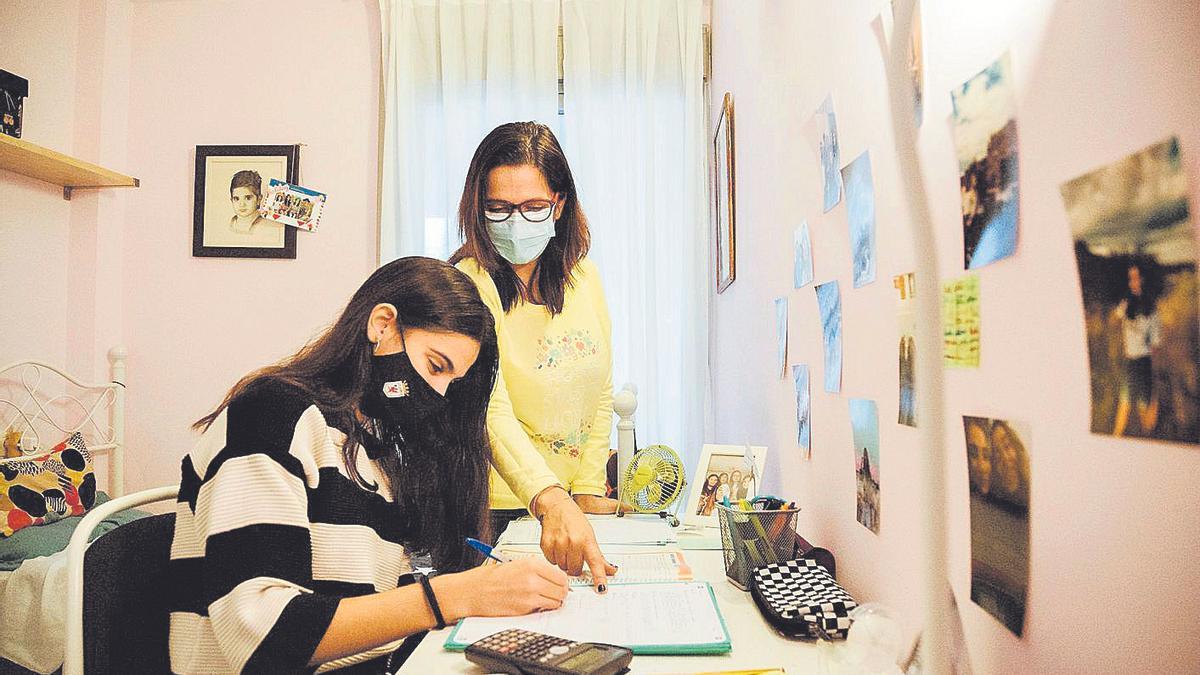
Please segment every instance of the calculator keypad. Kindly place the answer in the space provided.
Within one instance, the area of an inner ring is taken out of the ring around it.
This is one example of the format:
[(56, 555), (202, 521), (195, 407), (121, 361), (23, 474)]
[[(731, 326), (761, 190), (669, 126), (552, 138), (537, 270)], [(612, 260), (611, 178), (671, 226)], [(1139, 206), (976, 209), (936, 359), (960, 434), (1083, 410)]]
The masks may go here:
[(523, 660), (547, 663), (565, 654), (578, 644), (565, 639), (518, 629), (510, 629), (484, 638), (476, 644), (480, 647), (491, 650)]

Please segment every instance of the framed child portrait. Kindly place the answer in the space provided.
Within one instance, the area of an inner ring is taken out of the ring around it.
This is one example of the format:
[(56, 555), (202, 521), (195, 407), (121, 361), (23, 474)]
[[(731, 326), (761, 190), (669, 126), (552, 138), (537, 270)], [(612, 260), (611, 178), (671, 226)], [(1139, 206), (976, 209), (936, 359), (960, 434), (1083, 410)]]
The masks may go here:
[(299, 145), (196, 145), (192, 255), (196, 257), (271, 258), (296, 259), (296, 229), (263, 217), (259, 210), (268, 186), (273, 179), (295, 184), (298, 178)]
[(684, 520), (689, 525), (718, 527), (716, 504), (723, 502), (726, 497), (732, 502), (741, 499), (753, 499), (761, 489), (767, 450), (766, 446), (749, 446), (753, 459), (753, 471), (749, 471), (746, 465), (747, 445), (723, 445), (705, 444), (695, 472), (690, 483), (691, 487)]

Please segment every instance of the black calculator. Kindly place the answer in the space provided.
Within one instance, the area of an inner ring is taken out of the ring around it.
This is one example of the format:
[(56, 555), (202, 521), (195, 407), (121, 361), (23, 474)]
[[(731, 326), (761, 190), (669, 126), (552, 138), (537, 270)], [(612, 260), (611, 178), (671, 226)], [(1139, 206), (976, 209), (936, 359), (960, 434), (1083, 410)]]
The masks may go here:
[(521, 629), (507, 629), (481, 639), (467, 646), (465, 652), (467, 659), (494, 672), (507, 673), (514, 675), (616, 675), (627, 670), (633, 655), (631, 649), (609, 644), (574, 641)]

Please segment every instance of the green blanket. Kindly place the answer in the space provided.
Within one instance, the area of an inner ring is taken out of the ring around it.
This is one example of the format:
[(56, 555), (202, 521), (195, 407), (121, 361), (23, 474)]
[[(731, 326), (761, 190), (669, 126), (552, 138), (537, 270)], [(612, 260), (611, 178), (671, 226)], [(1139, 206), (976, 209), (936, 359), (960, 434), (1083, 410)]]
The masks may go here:
[[(25, 527), (6, 538), (0, 539), (0, 571), (13, 571), (26, 559), (50, 555), (65, 550), (73, 533), (83, 516), (77, 516), (63, 519), (47, 525)], [(91, 539), (110, 531), (118, 526), (151, 514), (135, 509), (128, 509), (109, 516), (99, 524), (92, 534)], [(99, 505), (109, 500), (108, 494), (101, 492), (97, 494), (95, 505)]]

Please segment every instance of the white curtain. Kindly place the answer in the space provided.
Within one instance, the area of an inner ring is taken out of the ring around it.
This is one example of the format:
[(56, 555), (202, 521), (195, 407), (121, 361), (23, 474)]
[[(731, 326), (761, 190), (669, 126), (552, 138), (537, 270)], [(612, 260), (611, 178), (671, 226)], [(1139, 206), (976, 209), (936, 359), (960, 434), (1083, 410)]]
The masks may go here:
[(383, 41), (383, 127), (380, 252), (381, 263), (406, 255), (424, 255), (444, 259), (459, 246), (456, 212), (470, 159), (480, 140), (499, 123), (533, 119), (558, 128), (558, 0), (380, 0)]
[(614, 385), (629, 381), (638, 385), (637, 431), (639, 444), (666, 443), (680, 452), (692, 467), (704, 442), (708, 383), (708, 317), (710, 237), (708, 223), (705, 107), (703, 80), (702, 0), (563, 0), (565, 112), (561, 137), (592, 232), (591, 255), (602, 271), (613, 322)]
[[(551, 126), (564, 146), (592, 232), (591, 256), (601, 268), (613, 322), (614, 384), (638, 384), (637, 432), (639, 444), (667, 443), (694, 465), (706, 433), (707, 353), (710, 245), (707, 200), (705, 108), (703, 86), (702, 0), (456, 0), (381, 0), (384, 53), (384, 134), (381, 218), (381, 261), (415, 253), (444, 258), (458, 247), (456, 211), (470, 157), (482, 136), (502, 122), (535, 119)], [(564, 115), (558, 115), (558, 29), (561, 4), (563, 35)]]

